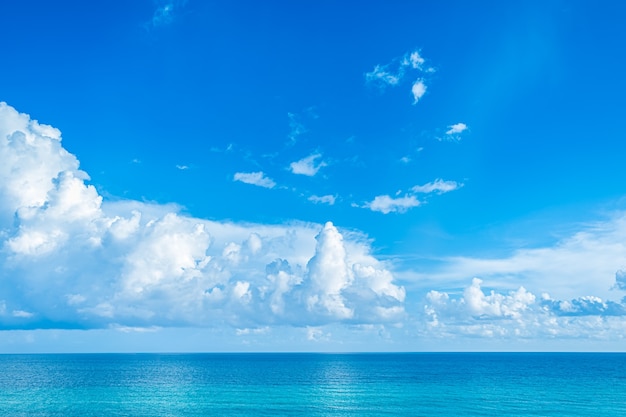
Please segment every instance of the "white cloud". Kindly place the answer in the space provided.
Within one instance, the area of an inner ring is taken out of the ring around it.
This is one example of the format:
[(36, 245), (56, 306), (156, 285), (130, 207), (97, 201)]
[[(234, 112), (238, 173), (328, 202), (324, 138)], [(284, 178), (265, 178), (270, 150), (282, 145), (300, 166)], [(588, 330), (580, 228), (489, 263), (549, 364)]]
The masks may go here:
[[(425, 184), (412, 187), (410, 194), (406, 194), (402, 197), (392, 197), (388, 195), (380, 195), (375, 197), (373, 201), (369, 202), (362, 206), (371, 210), (381, 212), (385, 214), (393, 212), (403, 213), (414, 207), (420, 206), (424, 202), (411, 193), (422, 193), (425, 194), (432, 193), (443, 194), (459, 188), (464, 185), (453, 181), (445, 181), (437, 178), (434, 182), (430, 182)], [(395, 196), (400, 195), (403, 191), (398, 191)], [(352, 206), (358, 207), (357, 204)]]
[(394, 74), (387, 71), (383, 66), (377, 65), (374, 70), (365, 74), (367, 82), (375, 83), (383, 87), (387, 85), (393, 86), (398, 85), (404, 74), (402, 70)]
[(274, 188), (277, 184), (270, 178), (265, 176), (265, 174), (261, 171), (257, 172), (250, 172), (252, 173), (239, 172), (234, 174), (234, 181), (239, 181), (244, 183), (258, 186), (266, 188)]
[(185, 165), (176, 165), (176, 168), (179, 170), (188, 170), (189, 168), (189, 166)]
[(422, 203), (414, 196), (407, 196), (396, 198), (391, 197), (388, 195), (381, 195), (375, 197), (373, 201), (366, 203), (365, 207), (366, 207), (373, 211), (383, 212), (381, 213), (386, 214), (393, 212), (397, 212), (402, 213), (413, 207), (417, 207)]
[(409, 54), (408, 59), (405, 61), (407, 66), (409, 63), (413, 69), (421, 69), (423, 64), (425, 63), (425, 59), (420, 55), (419, 51), (414, 51)]
[[(393, 59), (389, 64), (383, 65), (376, 65), (373, 70), (365, 74), (366, 83), (375, 85), (383, 89), (388, 86), (397, 86), (401, 84), (407, 72), (430, 73), (436, 71), (432, 68), (423, 69), (426, 61), (421, 55), (419, 51), (412, 51), (401, 57)], [(414, 105), (423, 96), (426, 91), (426, 85), (422, 79), (418, 79), (412, 86), (412, 92), (414, 99)]]
[(446, 193), (460, 188), (464, 184), (460, 184), (454, 181), (445, 181), (441, 179), (437, 179), (433, 182), (430, 182), (425, 184), (412, 187), (412, 191), (418, 193), (429, 193), (436, 192), (440, 194)]
[[(399, 321), (403, 313), (404, 289), (396, 285), (386, 264), (372, 257), (369, 240), (354, 231), (343, 235), (331, 222), (324, 225), (295, 222), (280, 225), (240, 224), (204, 220), (181, 214), (177, 206), (153, 204), (129, 200), (105, 201), (87, 181), (87, 175), (80, 171), (77, 159), (62, 148), (60, 131), (36, 122), (3, 103), (0, 107), (0, 241), (0, 271), (4, 287), (13, 289), (0, 302), (0, 329), (73, 327), (113, 329), (146, 329), (177, 326), (230, 326), (234, 329), (258, 329), (273, 325), (318, 326), (330, 323), (368, 324)], [(239, 178), (257, 183), (267, 180), (262, 173), (245, 174)]]
[(615, 292), (623, 276), (617, 271), (623, 270), (626, 259), (626, 214), (619, 212), (604, 220), (577, 226), (576, 230), (557, 240), (551, 245), (512, 250), (510, 254), (499, 257), (480, 257), (460, 256), (450, 257), (438, 260), (439, 267), (431, 269), (427, 274), (416, 274), (411, 278), (417, 282), (423, 279), (434, 280), (446, 285), (454, 285), (470, 276), (477, 276), (501, 286), (522, 285), (527, 289), (539, 292), (546, 292), (560, 299), (574, 299), (589, 294), (607, 299), (615, 296)]
[(352, 284), (353, 278), (351, 271), (347, 264), (345, 248), (343, 244), (343, 238), (336, 228), (329, 221), (316, 237), (317, 242), (316, 253), (307, 264), (307, 276), (310, 289), (307, 296), (307, 308), (311, 311), (321, 309), (321, 314), (327, 314), (342, 319), (352, 318), (354, 311), (346, 306), (342, 291)]
[(22, 310), (14, 310), (12, 311), (12, 315), (13, 317), (22, 318), (29, 318), (33, 317), (34, 314), (33, 313)]
[(422, 330), (428, 335), (449, 337), (462, 336), (479, 336), (489, 338), (505, 338), (526, 339), (548, 337), (587, 337), (606, 338), (608, 334), (620, 334), (623, 330), (623, 319), (620, 323), (619, 316), (626, 316), (626, 305), (603, 300), (594, 296), (585, 296), (570, 300), (555, 300), (545, 293), (540, 298), (522, 286), (515, 290), (510, 290), (505, 293), (493, 290), (486, 294), (481, 287), (483, 280), (474, 277), (471, 284), (459, 295), (446, 292), (431, 291), (426, 295), (423, 309), (425, 322)]
[(411, 91), (414, 99), (413, 104), (417, 104), (417, 103), (423, 96), (426, 92), (427, 88), (422, 79), (418, 79), (413, 85)]
[(453, 135), (461, 133), (466, 130), (468, 128), (466, 124), (462, 123), (456, 123), (456, 124), (449, 126), (447, 132), (446, 130), (446, 135)]
[(336, 201), (336, 197), (333, 195), (325, 195), (321, 196), (313, 195), (308, 198), (308, 200), (313, 202), (316, 203), (321, 203), (330, 205), (334, 205)]
[(455, 124), (448, 126), (445, 134), (441, 137), (436, 138), (440, 141), (446, 140), (447, 141), (457, 141), (457, 142), (461, 140), (461, 134), (470, 128), (464, 123), (459, 122)]
[(316, 160), (322, 157), (322, 155), (318, 153), (314, 153), (298, 161), (290, 163), (290, 169), (292, 173), (301, 175), (312, 176), (316, 175), (320, 168), (328, 165), (322, 161), (316, 164)]

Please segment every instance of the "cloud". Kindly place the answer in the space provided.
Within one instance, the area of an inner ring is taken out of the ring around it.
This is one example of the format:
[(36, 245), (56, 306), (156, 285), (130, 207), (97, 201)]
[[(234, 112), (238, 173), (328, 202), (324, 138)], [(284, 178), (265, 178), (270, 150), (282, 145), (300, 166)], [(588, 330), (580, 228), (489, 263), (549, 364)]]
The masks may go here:
[(425, 63), (425, 59), (420, 55), (419, 51), (415, 51), (411, 53), (410, 52), (409, 58), (412, 68), (417, 69), (421, 69), (423, 64)]
[(433, 280), (449, 286), (454, 286), (469, 276), (477, 276), (501, 286), (520, 285), (533, 291), (546, 292), (559, 299), (576, 299), (582, 295), (592, 295), (607, 299), (615, 295), (615, 290), (622, 289), (624, 259), (626, 259), (626, 214), (622, 212), (615, 212), (603, 220), (576, 226), (574, 230), (554, 241), (551, 245), (517, 249), (499, 257), (457, 256), (438, 259), (436, 267), (432, 268), (425, 274), (414, 274), (410, 279), (417, 283), (423, 280)]
[(188, 170), (189, 168), (189, 166), (185, 165), (176, 165), (176, 168), (179, 170)]
[[(334, 323), (365, 324), (398, 322), (404, 318), (404, 288), (397, 285), (387, 265), (373, 256), (368, 238), (356, 232), (342, 232), (331, 223), (321, 224), (291, 222), (280, 225), (242, 224), (204, 220), (185, 215), (174, 205), (153, 204), (131, 200), (107, 201), (88, 183), (88, 175), (80, 170), (77, 159), (63, 148), (59, 130), (39, 123), (1, 102), (0, 110), (0, 238), (0, 329), (96, 328), (126, 331), (184, 326), (201, 327), (228, 326), (233, 329), (256, 329), (284, 325), (311, 328)], [(239, 176), (257, 183), (265, 179), (261, 172)], [(238, 334), (257, 334), (253, 331), (240, 330)]]
[(160, 0), (156, 2), (156, 8), (150, 21), (148, 22), (147, 27), (154, 28), (167, 25), (172, 23), (175, 18), (176, 14), (184, 7), (187, 1), (185, 0), (178, 0), (164, 1)]
[(622, 332), (623, 326), (618, 317), (626, 315), (626, 305), (603, 300), (594, 296), (585, 296), (570, 300), (555, 300), (546, 294), (538, 297), (521, 286), (516, 290), (510, 290), (505, 293), (492, 290), (486, 294), (481, 287), (483, 283), (482, 279), (474, 278), (470, 286), (466, 287), (459, 296), (447, 292), (431, 291), (426, 294), (423, 310), (425, 321), (421, 330), (433, 336), (477, 336), (491, 338), (513, 338), (517, 339), (549, 337), (606, 337), (607, 332)]
[[(411, 188), (411, 192), (402, 197), (395, 198), (388, 195), (380, 195), (375, 197), (373, 201), (369, 202), (362, 206), (371, 210), (387, 214), (392, 212), (403, 213), (414, 207), (420, 206), (424, 202), (418, 199), (414, 194), (420, 193), (425, 194), (433, 193), (442, 194), (455, 190), (464, 185), (453, 181), (445, 181), (437, 178), (434, 182), (430, 182), (423, 185), (418, 185)], [(399, 191), (397, 195), (401, 193)]]
[(385, 214), (392, 212), (404, 213), (410, 208), (419, 206), (422, 203), (414, 196), (407, 196), (396, 198), (391, 197), (388, 195), (380, 195), (375, 197), (373, 201), (365, 204), (365, 207), (373, 211), (381, 212)]
[(458, 123), (448, 126), (448, 130), (445, 133), (444, 137), (438, 137), (437, 140), (460, 141), (461, 139), (461, 133), (462, 133), (468, 130), (468, 126), (464, 123)]
[(607, 316), (626, 316), (626, 306), (622, 303), (618, 303), (611, 301), (603, 301), (602, 298), (595, 296), (584, 296), (569, 300), (561, 301), (551, 299), (549, 295), (547, 293), (543, 294), (541, 305), (546, 309), (560, 316), (588, 316), (592, 315)]
[(237, 181), (266, 188), (274, 188), (277, 184), (270, 178), (265, 176), (265, 174), (261, 171), (257, 172), (253, 172), (249, 173), (239, 172), (234, 174), (234, 181)]
[(316, 253), (307, 264), (308, 288), (306, 302), (309, 311), (318, 311), (322, 314), (334, 316), (341, 319), (351, 318), (354, 314), (354, 310), (346, 306), (342, 291), (351, 285), (354, 277), (347, 263), (347, 256), (343, 242), (343, 238), (336, 228), (329, 221), (316, 237), (317, 242)]
[[(412, 51), (398, 58), (393, 59), (389, 64), (383, 65), (376, 65), (373, 70), (365, 74), (366, 83), (376, 86), (383, 89), (390, 85), (392, 87), (400, 85), (408, 72), (427, 74), (436, 71), (431, 67), (424, 69), (426, 61), (421, 55), (420, 51)], [(413, 84), (411, 90), (414, 100), (413, 104), (416, 104), (422, 97), (426, 93), (427, 87), (423, 78), (419, 78)]]
[(463, 184), (460, 184), (454, 181), (445, 181), (441, 179), (437, 179), (433, 182), (430, 182), (423, 185), (417, 186), (412, 187), (412, 191), (416, 193), (429, 193), (436, 192), (439, 194), (447, 193), (448, 192), (453, 191), (463, 186)]
[(626, 271), (619, 269), (615, 274), (615, 287), (621, 290), (626, 290)]
[(467, 125), (463, 123), (456, 123), (456, 124), (449, 126), (449, 130), (445, 132), (448, 135), (452, 135), (461, 133), (467, 129)]
[(334, 205), (337, 198), (333, 195), (327, 195), (321, 196), (313, 195), (308, 198), (309, 201), (311, 201), (315, 203), (321, 203), (330, 205)]
[(411, 90), (414, 99), (413, 104), (417, 104), (417, 103), (423, 96), (426, 92), (427, 88), (422, 79), (418, 79), (413, 85)]
[(289, 143), (291, 144), (295, 144), (300, 136), (307, 132), (307, 130), (303, 124), (300, 121), (297, 115), (293, 113), (288, 113), (290, 131), (288, 135)]
[(397, 73), (393, 74), (387, 71), (384, 66), (376, 65), (374, 70), (370, 72), (365, 74), (366, 80), (369, 83), (373, 83), (383, 87), (387, 85), (393, 86), (398, 85), (404, 75), (404, 71), (398, 71)]
[(318, 153), (314, 153), (298, 161), (290, 163), (290, 169), (292, 173), (301, 175), (312, 176), (316, 175), (320, 168), (327, 166), (325, 162), (321, 161), (316, 164), (315, 161), (323, 156)]

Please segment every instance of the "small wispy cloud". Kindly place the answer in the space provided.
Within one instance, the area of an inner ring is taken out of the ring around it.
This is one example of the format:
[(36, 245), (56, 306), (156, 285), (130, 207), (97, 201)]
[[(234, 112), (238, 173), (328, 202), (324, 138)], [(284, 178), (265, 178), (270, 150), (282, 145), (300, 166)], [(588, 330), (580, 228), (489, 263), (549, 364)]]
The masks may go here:
[(459, 141), (461, 140), (461, 134), (467, 131), (469, 127), (464, 123), (459, 122), (455, 124), (448, 126), (446, 131), (444, 137), (437, 138), (438, 140)]
[(12, 316), (18, 318), (30, 318), (34, 316), (34, 314), (30, 312), (22, 310), (13, 310), (12, 312)]
[(317, 204), (318, 203), (326, 204), (330, 205), (334, 205), (336, 201), (336, 197), (333, 195), (325, 195), (321, 196), (313, 195), (308, 198), (308, 200), (313, 202)]
[(237, 181), (266, 188), (273, 188), (277, 185), (272, 179), (268, 177), (261, 171), (257, 172), (250, 172), (252, 173), (239, 172), (234, 174), (234, 181)]
[(462, 182), (461, 184), (454, 181), (445, 181), (441, 179), (436, 179), (435, 181), (427, 183), (423, 185), (414, 186), (411, 190), (416, 193), (430, 193), (435, 192), (441, 194), (453, 191), (463, 186)]
[(394, 198), (388, 195), (380, 195), (375, 197), (373, 201), (366, 203), (364, 207), (374, 211), (386, 214), (393, 212), (404, 213), (410, 208), (419, 206), (421, 203), (415, 196), (409, 195), (402, 197)]
[(389, 85), (394, 86), (398, 84), (404, 75), (404, 71), (399, 71), (395, 74), (388, 71), (385, 66), (376, 65), (373, 71), (369, 72), (365, 74), (366, 80), (368, 82), (377, 84), (382, 87)]
[(189, 166), (185, 165), (176, 165), (176, 168), (179, 170), (188, 170), (189, 168)]
[(368, 202), (361, 206), (353, 204), (353, 206), (358, 207), (367, 208), (373, 211), (379, 212), (386, 214), (394, 212), (403, 213), (414, 207), (422, 205), (425, 201), (417, 198), (416, 194), (442, 194), (453, 191), (463, 186), (463, 184), (453, 181), (445, 181), (441, 179), (437, 179), (422, 185), (417, 185), (413, 187), (402, 197), (397, 197), (402, 194), (401, 190), (396, 193), (396, 197), (392, 197), (388, 195), (381, 195), (377, 196), (370, 202)]
[(328, 165), (325, 162), (321, 161), (317, 164), (316, 162), (322, 155), (318, 153), (314, 153), (298, 161), (292, 162), (290, 165), (290, 169), (292, 173), (301, 175), (312, 176), (316, 175), (320, 168)]
[(290, 131), (288, 137), (290, 144), (295, 144), (301, 135), (307, 132), (307, 130), (304, 125), (300, 122), (299, 118), (296, 114), (292, 113), (288, 113)]
[[(435, 68), (429, 67), (425, 68), (426, 61), (419, 51), (416, 50), (405, 54), (401, 57), (393, 59), (389, 64), (383, 65), (376, 65), (372, 71), (365, 73), (366, 84), (371, 84), (383, 89), (389, 86), (396, 86), (400, 85), (407, 74), (416, 72), (424, 74), (435, 72)], [(419, 78), (413, 84), (411, 90), (414, 99), (413, 104), (416, 104), (426, 92), (427, 87), (423, 78)]]
[(153, 13), (151, 20), (145, 25), (150, 28), (154, 28), (167, 25), (172, 23), (175, 18), (176, 14), (184, 7), (187, 1), (185, 0), (173, 0), (165, 1), (161, 0), (156, 2), (156, 8)]

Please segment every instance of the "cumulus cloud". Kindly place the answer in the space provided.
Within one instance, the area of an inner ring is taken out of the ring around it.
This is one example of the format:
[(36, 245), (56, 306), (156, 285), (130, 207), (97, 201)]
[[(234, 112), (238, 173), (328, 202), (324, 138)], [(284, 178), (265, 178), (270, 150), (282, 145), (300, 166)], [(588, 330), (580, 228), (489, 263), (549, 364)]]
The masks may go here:
[(417, 103), (423, 96), (426, 92), (427, 88), (422, 79), (417, 79), (419, 80), (415, 81), (412, 87), (411, 91), (414, 99), (413, 104), (417, 104)]
[(251, 173), (239, 172), (234, 174), (234, 181), (237, 181), (266, 188), (273, 188), (277, 185), (272, 179), (268, 177), (261, 171), (257, 172), (249, 172)]
[(441, 194), (456, 190), (463, 185), (453, 181), (445, 181), (441, 179), (437, 179), (433, 182), (430, 182), (423, 185), (416, 186), (412, 187), (412, 191), (418, 193), (430, 193), (435, 192)]
[[(0, 263), (0, 329), (65, 328), (150, 329), (175, 326), (230, 326), (242, 335), (254, 334), (270, 325), (317, 326), (333, 323), (358, 324), (396, 322), (403, 318), (404, 289), (396, 284), (387, 265), (372, 256), (368, 240), (357, 232), (343, 233), (330, 222), (324, 225), (295, 222), (278, 225), (242, 224), (204, 220), (181, 214), (177, 207), (129, 200), (105, 201), (89, 183), (87, 174), (80, 171), (77, 159), (63, 148), (59, 130), (39, 123), (1, 102), (0, 110)], [(256, 183), (265, 179), (262, 173), (239, 176)]]
[(448, 336), (472, 336), (510, 338), (528, 338), (564, 336), (569, 337), (576, 336), (605, 337), (607, 331), (613, 331), (623, 328), (617, 317), (626, 315), (626, 305), (601, 299), (595, 296), (585, 296), (569, 300), (555, 300), (545, 293), (538, 297), (521, 286), (516, 290), (510, 290), (505, 293), (492, 290), (486, 294), (482, 288), (483, 280), (474, 277), (471, 284), (463, 290), (461, 294), (455, 294), (433, 290), (427, 293), (423, 307), (425, 321), (423, 330), (431, 335)]
[(306, 302), (308, 310), (321, 310), (323, 314), (327, 314), (341, 318), (352, 318), (354, 311), (346, 306), (342, 293), (352, 282), (354, 278), (346, 262), (347, 255), (343, 243), (343, 238), (336, 228), (331, 223), (327, 223), (317, 237), (316, 255), (307, 263), (308, 280), (310, 289)]
[(449, 126), (449, 128), (446, 132), (447, 135), (452, 135), (461, 133), (467, 129), (467, 125), (463, 123), (459, 123)]
[(316, 203), (321, 203), (330, 205), (334, 205), (337, 198), (333, 195), (325, 195), (321, 196), (313, 195), (308, 198), (308, 200), (313, 202)]
[(316, 162), (322, 155), (318, 153), (314, 153), (300, 160), (290, 163), (290, 169), (292, 173), (297, 174), (308, 176), (312, 176), (316, 175), (320, 168), (328, 165), (325, 162), (321, 161), (317, 163)]
[(373, 211), (381, 212), (384, 214), (395, 212), (404, 213), (410, 208), (419, 206), (422, 203), (414, 196), (407, 196), (395, 198), (388, 195), (376, 196), (371, 202), (365, 204), (365, 207)]

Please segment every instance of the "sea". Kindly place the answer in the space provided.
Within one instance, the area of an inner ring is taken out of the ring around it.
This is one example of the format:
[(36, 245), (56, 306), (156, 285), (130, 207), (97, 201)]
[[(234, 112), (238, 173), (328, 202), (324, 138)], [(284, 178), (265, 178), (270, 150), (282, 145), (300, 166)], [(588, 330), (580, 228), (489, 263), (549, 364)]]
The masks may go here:
[(333, 354), (293, 353), (211, 354), (38, 354), (0, 355), (0, 416), (61, 416), (65, 417), (118, 416), (172, 417), (177, 416), (626, 416), (626, 354), (611, 353), (417, 353)]

